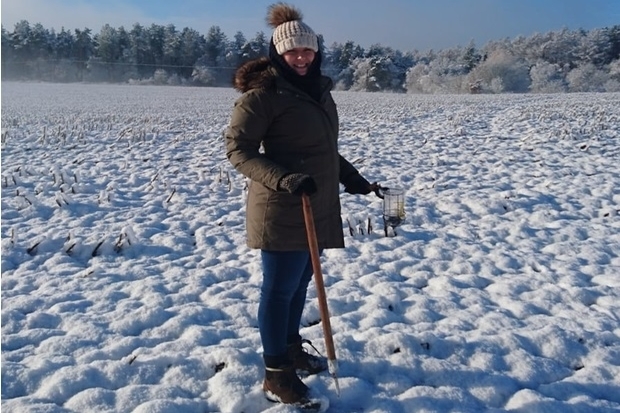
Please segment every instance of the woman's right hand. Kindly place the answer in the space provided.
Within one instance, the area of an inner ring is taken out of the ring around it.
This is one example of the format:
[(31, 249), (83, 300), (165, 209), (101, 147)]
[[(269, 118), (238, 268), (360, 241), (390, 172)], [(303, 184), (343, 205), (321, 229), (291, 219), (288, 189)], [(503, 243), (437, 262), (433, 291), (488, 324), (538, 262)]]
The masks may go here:
[(312, 177), (306, 174), (298, 173), (290, 173), (281, 178), (278, 187), (283, 190), (296, 195), (301, 196), (302, 194), (311, 195), (317, 192), (317, 188), (316, 183)]

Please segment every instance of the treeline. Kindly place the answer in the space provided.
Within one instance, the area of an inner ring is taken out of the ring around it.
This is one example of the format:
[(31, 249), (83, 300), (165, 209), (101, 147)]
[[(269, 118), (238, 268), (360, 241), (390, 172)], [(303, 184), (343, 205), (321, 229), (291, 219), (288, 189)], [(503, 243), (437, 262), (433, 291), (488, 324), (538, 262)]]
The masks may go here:
[[(472, 41), (468, 45), (434, 51), (401, 51), (377, 44), (366, 49), (352, 42), (334, 43), (328, 47), (323, 44), (323, 71), (333, 78), (338, 90), (404, 92), (411, 93), (477, 93), (536, 92), (540, 93), (620, 91), (620, 25), (592, 30), (564, 30), (492, 41), (479, 48)], [(11, 32), (2, 27), (1, 61), (2, 65), (2, 80), (29, 80), (59, 82), (98, 82), (214, 86), (229, 86), (235, 69), (243, 62), (267, 54), (270, 37), (261, 31), (249, 40), (240, 30), (230, 40), (218, 26), (213, 26), (204, 35), (191, 28), (178, 29), (173, 25), (153, 25), (146, 27), (136, 23), (130, 30), (105, 25), (97, 34), (88, 28), (56, 31), (22, 19)]]

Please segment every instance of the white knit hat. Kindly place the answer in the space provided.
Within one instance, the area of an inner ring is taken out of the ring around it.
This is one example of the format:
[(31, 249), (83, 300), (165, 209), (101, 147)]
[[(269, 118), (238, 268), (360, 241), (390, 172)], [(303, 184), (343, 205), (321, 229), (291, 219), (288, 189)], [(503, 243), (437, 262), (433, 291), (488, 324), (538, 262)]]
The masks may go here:
[(267, 22), (275, 29), (272, 38), (275, 47), (278, 54), (282, 54), (295, 48), (308, 48), (317, 52), (319, 49), (317, 36), (311, 28), (301, 20), (302, 16), (301, 12), (292, 6), (282, 3), (277, 3), (270, 6), (268, 10)]

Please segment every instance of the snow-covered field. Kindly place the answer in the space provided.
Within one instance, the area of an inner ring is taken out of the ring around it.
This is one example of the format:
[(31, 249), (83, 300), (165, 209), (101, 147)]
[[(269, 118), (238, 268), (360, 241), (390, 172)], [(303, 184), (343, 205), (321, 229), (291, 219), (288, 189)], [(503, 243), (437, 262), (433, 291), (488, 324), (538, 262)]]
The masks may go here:
[[(383, 235), (381, 199), (341, 194), (347, 249), (325, 251), (322, 262), (339, 367), (340, 398), (329, 374), (306, 379), (306, 383), (329, 398), (329, 412), (615, 412), (620, 410), (620, 94), (464, 96), (418, 96), (335, 92), (341, 115), (341, 151), (369, 180), (406, 190), (406, 220), (394, 238)], [(79, 412), (194, 413), (219, 412), (287, 412), (292, 410), (265, 401), (260, 387), (263, 371), (256, 317), (261, 279), (259, 255), (244, 245), (245, 180), (230, 167), (224, 155), (222, 136), (236, 93), (230, 89), (2, 83), (2, 412)], [(302, 332), (325, 354), (316, 293), (312, 285)], [(366, 232), (369, 217), (375, 231)]]

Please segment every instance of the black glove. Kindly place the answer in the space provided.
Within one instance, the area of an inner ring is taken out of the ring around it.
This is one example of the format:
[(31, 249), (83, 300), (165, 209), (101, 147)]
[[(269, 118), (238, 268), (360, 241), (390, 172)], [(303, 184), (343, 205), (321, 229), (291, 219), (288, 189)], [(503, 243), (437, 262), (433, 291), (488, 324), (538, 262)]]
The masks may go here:
[(281, 178), (278, 184), (279, 189), (286, 191), (293, 194), (301, 196), (303, 194), (311, 195), (317, 192), (317, 188), (316, 184), (314, 180), (311, 176), (305, 174), (299, 173), (291, 173), (286, 175)]
[(343, 183), (345, 187), (345, 192), (352, 194), (361, 194), (365, 195), (370, 193), (372, 189), (370, 183), (364, 178), (359, 174), (355, 174), (349, 178)]

